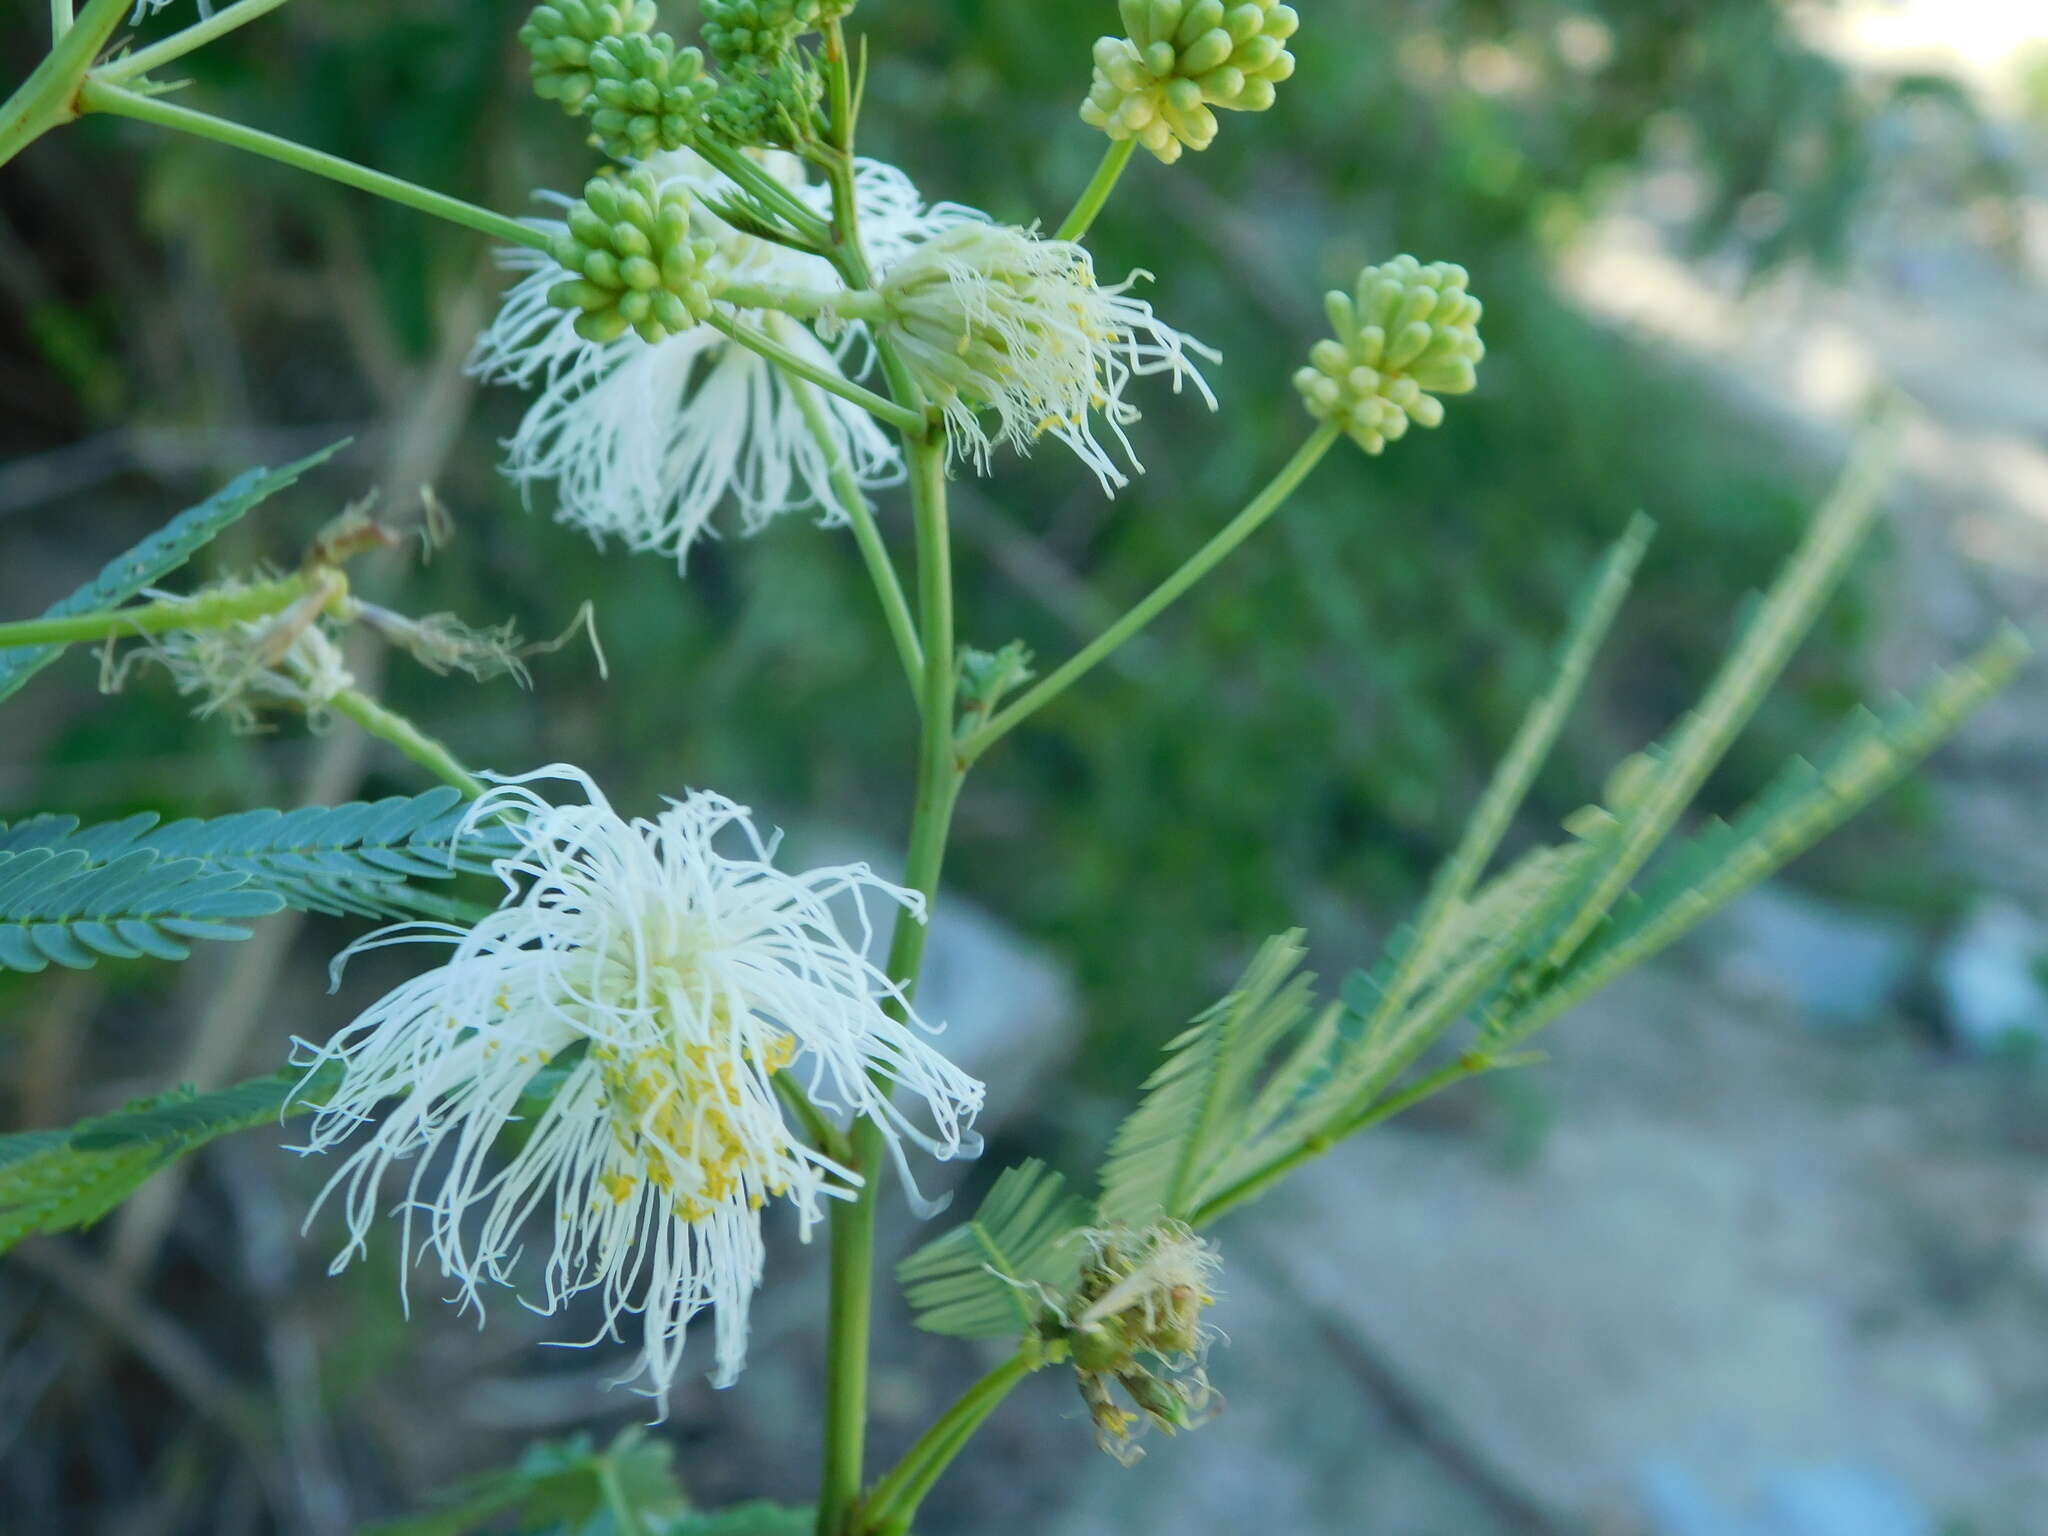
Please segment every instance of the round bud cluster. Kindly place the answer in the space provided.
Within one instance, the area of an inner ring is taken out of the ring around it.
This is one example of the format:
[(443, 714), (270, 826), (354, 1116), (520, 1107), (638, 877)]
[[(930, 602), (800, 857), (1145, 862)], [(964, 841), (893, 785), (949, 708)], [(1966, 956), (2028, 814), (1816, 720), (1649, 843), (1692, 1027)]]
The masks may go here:
[(740, 146), (794, 148), (802, 142), (822, 100), (823, 81), (802, 52), (793, 50), (770, 56), (741, 57), (727, 65), (721, 86), (705, 108), (707, 125), (729, 142)]
[(1325, 303), (1336, 337), (1317, 342), (1294, 381), (1313, 417), (1338, 424), (1371, 455), (1381, 453), (1387, 441), (1403, 437), (1410, 424), (1437, 427), (1444, 414), (1438, 395), (1468, 393), (1476, 384), (1475, 364), (1485, 355), (1476, 327), (1481, 314), (1480, 302), (1465, 291), (1469, 276), (1463, 267), (1447, 263), (1420, 264), (1414, 257), (1404, 255), (1361, 271), (1354, 294), (1332, 291)]
[(842, 15), (851, 5), (820, 0), (700, 0), (703, 14), (702, 34), (707, 46), (722, 65), (744, 58), (769, 59), (788, 50), (797, 38), (815, 29), (825, 17)]
[(582, 112), (595, 83), (590, 66), (591, 51), (605, 39), (633, 36), (651, 31), (657, 19), (654, 0), (549, 0), (535, 7), (517, 36), (530, 55), (533, 90), (543, 99), (556, 101), (572, 115)]
[(610, 342), (631, 329), (651, 344), (693, 326), (709, 312), (712, 296), (704, 273), (714, 242), (691, 234), (691, 200), (680, 186), (662, 186), (650, 171), (640, 170), (627, 177), (600, 176), (587, 183), (583, 197), (567, 211), (567, 230), (553, 239), (548, 253), (572, 274), (548, 290), (551, 304), (578, 311), (575, 330), (589, 341)]
[(703, 71), (702, 56), (696, 48), (679, 50), (667, 34), (607, 38), (590, 51), (589, 68), (593, 78), (591, 122), (601, 148), (614, 159), (643, 159), (657, 152), (681, 148), (693, 138), (705, 107), (718, 87)]
[(1284, 44), (1299, 26), (1295, 10), (1274, 0), (1120, 0), (1128, 36), (1100, 38), (1094, 48), (1094, 74), (1090, 91), (1079, 112), (1083, 120), (1118, 141), (1134, 138), (1166, 164), (1175, 161), (1184, 147), (1201, 151), (1213, 141), (1218, 127), (1213, 109), (1262, 112), (1273, 103), (1276, 85), (1292, 74), (1295, 60)]

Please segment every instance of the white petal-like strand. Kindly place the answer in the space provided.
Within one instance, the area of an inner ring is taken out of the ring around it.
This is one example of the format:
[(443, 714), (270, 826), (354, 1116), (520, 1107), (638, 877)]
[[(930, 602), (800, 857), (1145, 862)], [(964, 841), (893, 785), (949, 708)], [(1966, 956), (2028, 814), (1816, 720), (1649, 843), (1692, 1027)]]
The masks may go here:
[[(825, 525), (843, 521), (828, 482), (836, 458), (864, 490), (901, 480), (902, 459), (890, 436), (859, 406), (815, 390), (829, 426), (830, 452), (816, 440), (787, 379), (774, 365), (707, 326), (650, 345), (634, 335), (598, 344), (575, 334), (574, 313), (548, 302), (547, 291), (566, 275), (546, 253), (519, 247), (502, 254), (504, 265), (521, 274), (473, 352), (469, 367), (483, 377), (539, 390), (506, 448), (505, 472), (526, 494), (537, 482), (555, 483), (557, 517), (592, 534), (683, 561), (698, 537), (718, 532), (712, 515), (729, 500), (742, 533), (754, 534), (780, 513), (818, 507)], [(658, 155), (646, 165), (666, 182), (685, 185), (696, 199), (695, 223), (716, 241), (716, 267), (730, 278), (828, 291), (844, 286), (824, 260), (738, 232), (705, 206), (737, 189), (691, 151)], [(950, 205), (927, 208), (901, 171), (860, 160), (854, 177), (864, 243), (878, 263), (893, 260), (912, 244), (975, 215)], [(829, 342), (793, 319), (749, 312), (745, 317), (811, 361), (859, 377), (871, 366), (870, 340), (858, 324), (837, 324)], [(829, 189), (803, 183), (800, 161), (774, 153), (765, 166), (822, 210), (829, 207)], [(542, 218), (528, 222), (551, 234), (567, 226)]]
[[(503, 817), (519, 846), (496, 866), (509, 891), (505, 904), (471, 928), (416, 923), (380, 931), (344, 953), (414, 942), (447, 946), (446, 961), (389, 992), (323, 1047), (295, 1041), (309, 1077), (338, 1067), (339, 1086), (321, 1090), (307, 1150), (326, 1151), (372, 1126), (320, 1196), (341, 1192), (350, 1238), (334, 1269), (364, 1251), (393, 1163), (414, 1161), (398, 1210), (405, 1254), (430, 1253), (479, 1311), (485, 1283), (512, 1285), (525, 1227), (545, 1218), (553, 1233), (534, 1308), (552, 1314), (579, 1293), (597, 1292), (611, 1337), (627, 1313), (642, 1316), (636, 1376), (664, 1412), (691, 1318), (714, 1309), (714, 1381), (727, 1386), (744, 1365), (749, 1299), (762, 1278), (761, 1210), (778, 1198), (794, 1206), (806, 1238), (825, 1197), (848, 1196), (861, 1180), (808, 1146), (787, 1126), (771, 1077), (793, 1063), (821, 1110), (871, 1118), (900, 1162), (906, 1141), (942, 1158), (974, 1154), (982, 1087), (937, 1052), (896, 986), (870, 959), (869, 900), (922, 916), (922, 899), (855, 864), (786, 874), (742, 807), (712, 793), (693, 792), (652, 818), (622, 819), (582, 771), (560, 766), (502, 784), (477, 803), (468, 825)], [(538, 780), (562, 780), (582, 791), (582, 802), (554, 804), (530, 786)], [(507, 1127), (531, 1120), (515, 1151), (493, 1155)]]
[(891, 312), (890, 336), (945, 412), (953, 451), (985, 474), (997, 443), (1025, 452), (1047, 433), (1068, 444), (1110, 495), (1128, 479), (1093, 433), (1099, 416), (1132, 469), (1142, 471), (1125, 431), (1141, 414), (1123, 395), (1132, 378), (1165, 373), (1176, 392), (1187, 382), (1213, 410), (1217, 404), (1193, 358), (1218, 359), (1218, 353), (1158, 320), (1150, 305), (1128, 293), (1142, 272), (1114, 285), (1099, 285), (1085, 247), (1012, 226), (963, 222), (916, 244), (884, 271), (880, 288)]

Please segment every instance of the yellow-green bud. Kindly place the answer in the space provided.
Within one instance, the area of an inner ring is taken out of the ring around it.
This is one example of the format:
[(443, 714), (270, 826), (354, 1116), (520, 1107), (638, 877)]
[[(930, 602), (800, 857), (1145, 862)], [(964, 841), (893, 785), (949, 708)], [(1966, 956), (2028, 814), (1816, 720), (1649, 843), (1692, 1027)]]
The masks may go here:
[(1325, 305), (1336, 336), (1316, 343), (1294, 380), (1312, 416), (1338, 424), (1369, 453), (1380, 454), (1386, 442), (1403, 436), (1411, 424), (1436, 427), (1444, 417), (1440, 395), (1465, 393), (1476, 386), (1475, 366), (1485, 353), (1476, 328), (1483, 308), (1466, 290), (1468, 275), (1463, 267), (1447, 263), (1421, 264), (1409, 255), (1361, 271), (1354, 294), (1331, 291)]
[(1284, 44), (1299, 27), (1295, 10), (1273, 0), (1119, 0), (1127, 36), (1100, 38), (1094, 47), (1094, 73), (1090, 91), (1080, 110), (1081, 119), (1119, 141), (1134, 138), (1162, 161), (1171, 164), (1185, 148), (1204, 150), (1213, 140), (1218, 126), (1213, 109), (1261, 112), (1272, 105), (1277, 84), (1292, 75), (1295, 60)]
[(589, 66), (592, 49), (606, 38), (631, 36), (650, 32), (657, 21), (654, 0), (549, 0), (535, 7), (517, 35), (530, 54), (533, 89), (542, 99), (558, 101), (566, 112), (576, 116), (584, 109), (595, 82)]
[(591, 123), (603, 151), (614, 159), (643, 159), (659, 151), (678, 149), (691, 141), (697, 132), (705, 105), (716, 92), (716, 83), (705, 75), (700, 52), (695, 47), (678, 51), (673, 40), (662, 33), (604, 39), (591, 50), (588, 67), (593, 76)]
[(579, 312), (574, 329), (588, 340), (608, 343), (631, 329), (651, 344), (703, 321), (713, 298), (704, 273), (714, 242), (691, 234), (692, 205), (688, 193), (678, 186), (663, 187), (651, 172), (642, 169), (626, 177), (599, 176), (587, 183), (583, 197), (567, 211), (568, 231), (555, 237), (548, 250), (556, 262), (573, 274), (548, 290), (550, 303)]

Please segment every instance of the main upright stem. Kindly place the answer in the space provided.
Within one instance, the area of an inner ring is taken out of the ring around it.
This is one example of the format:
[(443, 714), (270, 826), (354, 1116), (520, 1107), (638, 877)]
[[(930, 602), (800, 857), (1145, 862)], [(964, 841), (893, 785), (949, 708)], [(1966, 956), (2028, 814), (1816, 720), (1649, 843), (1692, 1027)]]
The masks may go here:
[[(926, 921), (905, 914), (897, 920), (887, 962), (888, 975), (901, 987), (906, 1011), (922, 962), (930, 907), (935, 903), (951, 818), (962, 773), (953, 738), (955, 678), (951, 571), (942, 445), (912, 442), (907, 449), (916, 526), (918, 603), (923, 652), (921, 744), (905, 883), (926, 898)], [(884, 1139), (873, 1119), (863, 1119), (855, 1135), (855, 1164), (865, 1180), (856, 1199), (833, 1210), (824, 1452), (817, 1520), (818, 1536), (844, 1536), (860, 1493), (864, 1467), (868, 1362), (877, 1192), (883, 1172)]]

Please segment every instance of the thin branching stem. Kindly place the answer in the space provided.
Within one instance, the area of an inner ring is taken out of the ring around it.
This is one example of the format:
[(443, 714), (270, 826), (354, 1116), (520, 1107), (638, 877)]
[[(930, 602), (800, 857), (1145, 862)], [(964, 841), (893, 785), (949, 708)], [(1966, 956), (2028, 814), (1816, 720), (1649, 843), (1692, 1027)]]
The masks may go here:
[(211, 140), (304, 170), (507, 242), (546, 250), (547, 235), (507, 216), (271, 134), (89, 77), (79, 93), (80, 108), (126, 117)]
[(924, 1497), (1001, 1401), (1042, 1362), (1036, 1349), (1022, 1349), (978, 1380), (914, 1443), (894, 1469), (877, 1482), (861, 1513), (860, 1530), (880, 1536), (898, 1536), (907, 1531)]
[(302, 573), (233, 590), (162, 599), (137, 606), (0, 624), (0, 648), (37, 645), (86, 643), (107, 639), (219, 628), (280, 613), (313, 591), (317, 580), (336, 581), (332, 572), (318, 578)]
[(110, 84), (119, 85), (176, 60), (223, 35), (256, 20), (283, 5), (287, 0), (236, 0), (236, 2), (152, 45), (102, 65), (94, 71), (94, 78)]
[(822, 454), (826, 455), (832, 488), (837, 504), (847, 520), (875, 590), (890, 636), (915, 698), (922, 705), (923, 652), (914, 617), (870, 505), (847, 463), (844, 445), (832, 431), (820, 401), (807, 382), (789, 378), (788, 385)]
[(1110, 142), (1092, 178), (1055, 234), (1055, 239), (1073, 241), (1081, 240), (1091, 227), (1124, 171), (1138, 142), (1133, 137)]
[(336, 693), (329, 702), (333, 709), (392, 746), (470, 799), (483, 795), (486, 786), (457, 759), (451, 750), (407, 719), (356, 688), (345, 688)]
[(924, 416), (846, 378), (830, 366), (804, 357), (759, 328), (736, 321), (715, 310), (706, 319), (711, 326), (789, 372), (859, 406), (902, 431), (922, 434), (925, 427)]
[(1077, 654), (1000, 711), (962, 744), (961, 754), (968, 763), (975, 761), (995, 742), (1053, 700), (1139, 632), (1262, 526), (1287, 500), (1337, 439), (1338, 428), (1326, 422), (1316, 429), (1262, 491), (1177, 570)]

